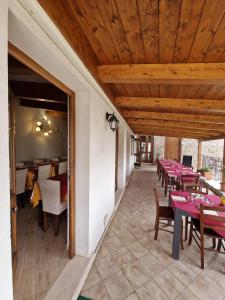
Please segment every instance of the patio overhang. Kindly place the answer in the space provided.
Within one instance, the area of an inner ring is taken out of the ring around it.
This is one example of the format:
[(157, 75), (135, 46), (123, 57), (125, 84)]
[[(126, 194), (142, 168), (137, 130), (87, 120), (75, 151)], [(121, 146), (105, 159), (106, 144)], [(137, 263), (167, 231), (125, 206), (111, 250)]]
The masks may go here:
[(225, 11), (224, 5), (220, 5), (215, 1), (177, 1), (173, 2), (169, 1), (82, 1), (38, 0), (73, 49), (79, 56), (99, 84), (136, 134), (157, 135), (189, 137), (200, 139), (213, 139), (225, 137), (225, 51), (224, 47), (225, 39), (224, 35)]

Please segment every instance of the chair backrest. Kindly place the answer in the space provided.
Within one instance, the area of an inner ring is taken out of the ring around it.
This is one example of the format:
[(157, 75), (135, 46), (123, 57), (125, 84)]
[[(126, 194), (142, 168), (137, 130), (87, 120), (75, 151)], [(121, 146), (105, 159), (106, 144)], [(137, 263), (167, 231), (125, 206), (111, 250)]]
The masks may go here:
[(67, 206), (67, 201), (61, 202), (61, 199), (60, 183), (61, 182), (48, 179), (42, 179), (38, 181), (40, 186), (42, 198), (43, 211), (58, 215), (64, 210), (65, 210)]
[(200, 207), (200, 228), (201, 234), (204, 234), (204, 228), (206, 228), (211, 229), (215, 231), (225, 238), (225, 207), (220, 206), (214, 207), (216, 206), (205, 206), (201, 204)]
[(48, 165), (39, 166), (38, 169), (38, 180), (43, 179), (49, 178), (51, 164), (46, 164)]
[(17, 195), (25, 192), (25, 188), (26, 180), (28, 169), (26, 168), (27, 169), (17, 170), (16, 173), (16, 193)]
[(199, 176), (200, 178), (199, 174), (190, 174), (192, 175), (188, 174), (182, 174), (181, 177), (181, 183), (187, 182), (191, 182), (198, 183), (199, 181)]
[(63, 162), (60, 162), (59, 165), (58, 170), (58, 174), (62, 174), (67, 173), (67, 161)]
[(51, 160), (55, 162), (58, 162), (59, 161), (59, 157), (53, 157)]
[(33, 162), (35, 164), (43, 163), (44, 161), (44, 159), (34, 159)]
[(16, 167), (23, 167), (24, 166), (24, 162), (16, 162)]
[(160, 192), (158, 188), (156, 183), (154, 183), (153, 188), (154, 193), (155, 197), (156, 208), (158, 212), (159, 207), (160, 197)]
[(182, 190), (185, 191), (194, 193), (203, 194), (208, 194), (208, 186), (204, 185), (203, 183), (187, 182), (183, 182), (182, 185)]

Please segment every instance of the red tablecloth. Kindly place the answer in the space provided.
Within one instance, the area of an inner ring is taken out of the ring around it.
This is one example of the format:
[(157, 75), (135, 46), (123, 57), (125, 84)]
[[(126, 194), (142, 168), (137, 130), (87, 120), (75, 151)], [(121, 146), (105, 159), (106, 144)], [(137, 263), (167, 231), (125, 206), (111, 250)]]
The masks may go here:
[(67, 194), (67, 174), (65, 173), (66, 174), (62, 174), (54, 176), (49, 178), (51, 180), (60, 181), (61, 197), (62, 201), (63, 199), (64, 201)]

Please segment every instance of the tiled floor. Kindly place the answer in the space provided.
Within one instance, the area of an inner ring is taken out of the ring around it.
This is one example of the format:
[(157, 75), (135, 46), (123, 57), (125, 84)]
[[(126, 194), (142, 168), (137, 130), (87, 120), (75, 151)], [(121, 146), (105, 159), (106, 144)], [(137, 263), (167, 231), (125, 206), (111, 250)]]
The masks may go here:
[(50, 222), (48, 231), (44, 233), (38, 225), (37, 217), (38, 215), (38, 208), (32, 208), (30, 204), (26, 204), (25, 208), (18, 210), (18, 263), (14, 280), (14, 300), (42, 300), (50, 288), (69, 261), (66, 246), (67, 229), (66, 218), (61, 218), (59, 231), (59, 235), (55, 237), (52, 224)]
[(154, 241), (153, 237), (154, 233), (155, 208), (152, 187), (154, 181), (158, 181), (156, 173), (151, 170), (149, 172), (145, 165), (145, 172), (139, 169), (134, 171), (131, 181), (123, 197), (110, 227), (99, 251), (94, 264), (84, 285), (81, 294), (95, 300), (118, 299), (134, 300), (167, 299), (187, 300), (202, 299), (213, 299), (217, 300), (221, 299), (225, 300), (225, 255), (218, 255), (208, 251), (206, 253), (206, 266), (204, 272), (200, 268), (200, 257), (199, 250), (195, 245), (189, 246), (185, 243), (185, 248), (181, 255), (180, 261), (176, 261), (171, 258), (172, 244), (172, 234), (160, 231), (158, 241)]

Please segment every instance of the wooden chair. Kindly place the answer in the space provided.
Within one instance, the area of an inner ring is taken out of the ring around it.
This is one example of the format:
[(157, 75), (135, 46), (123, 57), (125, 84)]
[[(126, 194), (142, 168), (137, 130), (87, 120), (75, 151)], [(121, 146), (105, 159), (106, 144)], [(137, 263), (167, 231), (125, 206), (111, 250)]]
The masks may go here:
[(48, 225), (47, 219), (47, 215), (50, 214), (55, 215), (55, 235), (57, 236), (59, 232), (59, 217), (62, 212), (67, 209), (67, 201), (61, 201), (60, 181), (56, 181), (47, 179), (43, 179), (39, 181), (42, 197), (43, 215), (44, 213), (43, 219), (44, 217), (44, 231), (47, 231)]
[[(222, 253), (225, 253), (225, 246), (223, 242), (225, 241), (225, 207), (219, 207), (205, 206), (201, 204), (200, 207), (200, 220), (192, 218), (191, 222), (191, 226), (189, 240), (189, 245), (191, 245), (193, 239), (194, 239), (201, 251), (201, 268), (204, 269), (204, 251), (205, 249)], [(204, 241), (205, 243), (205, 235), (206, 235), (213, 239), (214, 243), (212, 248), (205, 248)], [(216, 245), (216, 241), (218, 241), (217, 248)], [(223, 216), (220, 214), (223, 213)]]
[(209, 190), (208, 185), (207, 187), (204, 183), (196, 182), (187, 182), (183, 181), (181, 184), (181, 190), (190, 192), (190, 193), (207, 194), (208, 194)]
[[(173, 227), (172, 221), (173, 222), (174, 220), (174, 212), (172, 207), (168, 206), (161, 206), (159, 205), (160, 199), (160, 193), (157, 187), (156, 182), (153, 187), (154, 192), (155, 196), (156, 210), (155, 231), (154, 239), (157, 240), (159, 230), (162, 230), (168, 232), (173, 233), (173, 231), (167, 230), (166, 227), (171, 226), (169, 227)], [(182, 222), (181, 231), (181, 239), (180, 241), (182, 251), (184, 249), (183, 244), (183, 224)], [(160, 224), (164, 225), (164, 227), (159, 227)], [(167, 222), (162, 222), (165, 221)]]
[[(208, 190), (208, 186), (206, 186), (202, 183), (196, 182), (187, 182), (183, 181), (181, 185), (181, 190), (186, 191), (191, 193), (202, 194), (208, 194), (209, 188)], [(188, 238), (188, 225), (190, 225), (190, 218), (186, 216), (185, 219), (185, 242)]]
[(63, 162), (60, 162), (59, 165), (58, 170), (58, 174), (62, 174), (67, 173), (67, 161)]
[(171, 186), (174, 189), (178, 190), (179, 189), (178, 186), (179, 184), (177, 180), (177, 177), (174, 177), (170, 176), (166, 173), (165, 172), (164, 181), (165, 181), (164, 192), (165, 198), (167, 195), (167, 193), (170, 188), (171, 190)]

